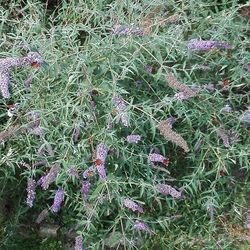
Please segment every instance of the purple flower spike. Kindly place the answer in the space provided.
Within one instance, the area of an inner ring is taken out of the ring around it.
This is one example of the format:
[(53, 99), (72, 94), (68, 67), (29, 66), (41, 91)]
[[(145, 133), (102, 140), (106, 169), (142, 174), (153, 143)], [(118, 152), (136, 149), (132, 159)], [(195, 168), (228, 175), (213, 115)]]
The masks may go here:
[(125, 198), (123, 202), (124, 206), (130, 209), (134, 212), (138, 211), (140, 213), (144, 213), (144, 212), (143, 208), (136, 203), (130, 199), (129, 198)]
[(148, 232), (146, 233), (154, 234), (154, 233), (144, 222), (136, 220), (134, 224), (134, 229), (141, 231)]
[(182, 101), (187, 99), (191, 96), (185, 92), (180, 92), (178, 93), (177, 93), (174, 95), (173, 100)]
[(126, 106), (124, 101), (122, 97), (117, 95), (118, 96), (114, 96), (113, 99), (112, 99), (115, 106), (118, 114), (118, 118), (125, 127), (129, 127), (129, 121), (126, 111)]
[(73, 167), (72, 167), (67, 171), (70, 177), (71, 176), (76, 178), (79, 179), (79, 177), (77, 169)]
[(131, 26), (121, 25), (115, 25), (112, 31), (112, 34), (118, 35), (133, 36), (143, 36), (144, 34), (144, 33), (140, 28)]
[(27, 190), (26, 188), (27, 192), (27, 198), (26, 202), (29, 207), (32, 207), (33, 206), (33, 202), (35, 198), (36, 193), (35, 192), (36, 184), (35, 180), (31, 179), (28, 180)]
[(232, 49), (233, 47), (229, 44), (225, 42), (216, 41), (210, 40), (201, 40), (193, 39), (189, 41), (187, 46), (189, 47), (187, 48), (193, 51), (207, 51), (213, 49)]
[(154, 153), (150, 153), (148, 157), (148, 159), (150, 163), (159, 162), (163, 163), (164, 165), (168, 165), (169, 163), (169, 159), (166, 158), (160, 154)]
[(83, 195), (84, 196), (85, 196), (89, 193), (91, 184), (89, 181), (83, 181), (82, 183), (81, 192)]
[(105, 162), (108, 152), (108, 147), (103, 143), (101, 143), (97, 145), (96, 152), (96, 158), (95, 165), (96, 163), (96, 168), (98, 172), (100, 179), (103, 181), (107, 179), (105, 168)]
[(107, 178), (104, 164), (99, 164), (101, 165), (97, 165), (97, 169), (99, 176), (101, 180), (101, 181), (105, 181)]
[(64, 198), (64, 190), (61, 188), (59, 188), (56, 193), (54, 199), (54, 201), (52, 207), (52, 211), (56, 213), (60, 210), (61, 204), (63, 202)]
[(103, 143), (101, 143), (97, 145), (96, 152), (96, 158), (101, 160), (102, 162), (103, 163), (104, 163), (108, 153), (108, 147)]
[(176, 199), (177, 199), (181, 198), (182, 194), (181, 196), (181, 192), (178, 191), (169, 185), (163, 184), (157, 184), (156, 186), (156, 190), (162, 194), (165, 195), (169, 195)]
[(36, 220), (36, 223), (39, 224), (47, 217), (48, 217), (49, 213), (47, 209), (44, 209), (38, 216)]
[(75, 237), (75, 248), (73, 249), (78, 250), (83, 250), (83, 237), (82, 236), (79, 236)]
[(141, 136), (139, 135), (129, 135), (126, 137), (126, 141), (129, 143), (137, 143), (141, 140)]
[(45, 190), (47, 190), (49, 186), (56, 178), (60, 170), (59, 165), (60, 164), (54, 164), (51, 168), (48, 174), (43, 178), (42, 179), (41, 187)]

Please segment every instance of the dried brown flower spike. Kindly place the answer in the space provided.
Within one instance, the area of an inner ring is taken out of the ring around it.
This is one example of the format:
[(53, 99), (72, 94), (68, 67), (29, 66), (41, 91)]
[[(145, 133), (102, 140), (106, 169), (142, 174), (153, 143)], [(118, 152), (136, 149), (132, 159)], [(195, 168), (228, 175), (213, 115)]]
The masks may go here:
[(196, 92), (195, 92), (187, 86), (184, 84), (178, 81), (175, 76), (171, 73), (168, 73), (166, 77), (166, 79), (168, 83), (169, 86), (174, 89), (177, 89), (184, 92), (186, 94), (191, 97), (191, 96), (195, 96), (196, 94)]
[(188, 146), (186, 142), (182, 137), (182, 136), (173, 131), (171, 126), (164, 120), (159, 123), (158, 128), (159, 129), (161, 134), (165, 137), (166, 140), (169, 140), (173, 142), (179, 146), (184, 149), (185, 152), (188, 152), (189, 150)]

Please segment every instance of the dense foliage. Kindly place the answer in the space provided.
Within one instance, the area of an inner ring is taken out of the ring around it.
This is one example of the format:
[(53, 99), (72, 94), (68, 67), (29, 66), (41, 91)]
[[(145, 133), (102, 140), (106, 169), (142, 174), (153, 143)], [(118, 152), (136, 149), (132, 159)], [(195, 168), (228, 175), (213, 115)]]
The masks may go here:
[[(45, 62), (41, 66), (31, 61), (31, 67), (12, 67), (11, 76), (10, 99), (0, 97), (0, 174), (1, 201), (0, 228), (1, 249), (56, 249), (73, 245), (77, 236), (83, 236), (83, 245), (88, 249), (197, 249), (238, 249), (250, 236), (245, 224), (245, 214), (248, 210), (249, 168), (249, 78), (250, 64), (249, 17), (246, 6), (235, 1), (170, 0), (166, 1), (112, 1), (96, 0), (46, 1), (19, 1), (11, 0), (0, 4), (1, 57), (25, 57), (32, 51), (39, 52)], [(55, 235), (57, 240), (46, 245), (41, 240)]]

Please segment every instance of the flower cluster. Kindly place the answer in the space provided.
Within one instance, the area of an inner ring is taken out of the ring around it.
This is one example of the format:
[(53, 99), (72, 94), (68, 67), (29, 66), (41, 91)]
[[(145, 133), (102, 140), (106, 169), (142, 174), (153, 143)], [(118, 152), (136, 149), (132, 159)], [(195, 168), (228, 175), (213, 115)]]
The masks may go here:
[(97, 170), (100, 178), (102, 180), (106, 180), (107, 177), (106, 176), (105, 165), (104, 165), (108, 152), (108, 147), (103, 143), (101, 143), (97, 145), (96, 152), (96, 162), (95, 160)]
[(123, 202), (124, 206), (130, 209), (134, 212), (139, 211), (137, 212), (142, 213), (144, 212), (142, 207), (140, 206), (132, 200), (128, 198), (125, 198)]
[(177, 199), (181, 198), (182, 194), (181, 196), (181, 192), (178, 191), (169, 185), (163, 184), (157, 184), (156, 186), (156, 190), (162, 194), (165, 195), (169, 195), (176, 199)]
[(89, 192), (91, 184), (88, 180), (82, 182), (81, 193), (84, 195), (82, 196), (86, 196)]
[(187, 99), (189, 97), (195, 96), (196, 94), (196, 92), (191, 89), (191, 88), (184, 84), (178, 81), (175, 76), (172, 73), (168, 73), (170, 74), (167, 74), (166, 79), (170, 87), (178, 90), (181, 91), (181, 94), (179, 93), (180, 94), (176, 96), (175, 99), (181, 99), (179, 100)]
[(43, 175), (40, 179), (40, 182), (39, 183), (44, 190), (47, 190), (49, 186), (56, 178), (60, 170), (59, 163), (58, 165), (57, 163), (53, 165), (50, 170), (48, 174), (44, 176)]
[(77, 169), (75, 167), (71, 167), (67, 172), (68, 172), (69, 176), (75, 177), (75, 178), (79, 179), (79, 177)]
[(136, 220), (133, 227), (137, 230), (146, 232), (150, 234), (154, 234), (154, 232), (150, 229), (148, 225), (141, 221), (137, 220)]
[(81, 236), (77, 236), (75, 239), (75, 248), (73, 249), (78, 250), (83, 250), (83, 237)]
[(36, 223), (39, 224), (46, 218), (48, 217), (49, 213), (50, 212), (46, 209), (44, 209), (38, 216), (36, 220)]
[(184, 149), (185, 152), (188, 152), (189, 150), (189, 148), (186, 142), (182, 137), (182, 136), (178, 134), (172, 130), (172, 126), (171, 126), (165, 121), (161, 121), (158, 126), (158, 130), (159, 129), (161, 134), (165, 137), (165, 139), (169, 140), (173, 142)]
[(27, 192), (27, 198), (26, 202), (29, 207), (32, 207), (33, 206), (33, 202), (35, 198), (36, 193), (35, 192), (36, 185), (36, 181), (32, 179), (28, 179)]
[(64, 199), (64, 190), (61, 188), (59, 188), (56, 192), (54, 199), (54, 201), (52, 207), (52, 211), (56, 213), (60, 210), (61, 205)]
[(165, 158), (163, 155), (155, 153), (150, 153), (148, 157), (148, 159), (150, 163), (159, 162), (163, 163), (164, 165), (168, 165), (169, 163), (169, 159)]
[(9, 57), (1, 59), (0, 60), (0, 87), (3, 98), (7, 99), (10, 98), (9, 87), (10, 80), (10, 76), (12, 68), (18, 66), (18, 67), (31, 65), (32, 66), (33, 66), (35, 62), (38, 66), (39, 65), (43, 62), (43, 60), (40, 54), (36, 52), (31, 52), (25, 57), (16, 58), (14, 57)]
[(121, 25), (115, 25), (112, 31), (112, 34), (117, 35), (134, 36), (143, 36), (144, 34), (143, 30), (139, 29), (141, 28), (131, 26)]
[(188, 45), (188, 49), (195, 51), (207, 51), (213, 49), (232, 49), (233, 47), (229, 44), (227, 42), (223, 42), (210, 40), (201, 40), (193, 39), (189, 41), (187, 47)]
[(129, 143), (137, 143), (141, 140), (141, 136), (139, 135), (129, 135), (126, 137), (126, 141)]
[(128, 116), (126, 112), (126, 106), (124, 101), (122, 97), (118, 95), (117, 95), (112, 98), (114, 99), (112, 99), (117, 111), (118, 116), (118, 120), (122, 122), (121, 123), (126, 127), (129, 127), (129, 121)]

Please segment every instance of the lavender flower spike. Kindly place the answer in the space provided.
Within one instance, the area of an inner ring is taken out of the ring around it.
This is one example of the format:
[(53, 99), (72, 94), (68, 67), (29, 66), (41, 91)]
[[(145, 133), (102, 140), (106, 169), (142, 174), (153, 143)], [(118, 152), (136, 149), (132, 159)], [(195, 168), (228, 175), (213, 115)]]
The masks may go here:
[(1, 59), (0, 60), (0, 87), (3, 98), (8, 99), (10, 96), (9, 90), (10, 76), (12, 68), (18, 66), (18, 67), (31, 65), (36, 67), (41, 65), (40, 64), (44, 61), (43, 60), (40, 54), (36, 52), (31, 52), (25, 57), (19, 57), (21, 58), (15, 57), (9, 57)]
[(79, 236), (75, 237), (75, 248), (73, 249), (78, 250), (83, 250), (83, 237), (82, 236)]
[(118, 35), (133, 36), (143, 36), (144, 34), (144, 33), (140, 28), (131, 26), (121, 25), (115, 25), (112, 31), (112, 34)]
[(154, 153), (150, 153), (148, 157), (149, 162), (152, 163), (156, 162), (160, 162), (166, 165), (169, 163), (169, 160), (160, 154)]
[(29, 207), (32, 207), (33, 206), (33, 202), (35, 198), (35, 192), (36, 184), (35, 180), (31, 179), (28, 180), (27, 190), (26, 188), (28, 195), (27, 193), (27, 198), (26, 202)]
[(137, 143), (141, 140), (141, 136), (139, 135), (129, 135), (126, 137), (126, 141), (129, 143)]
[(112, 99), (115, 106), (118, 114), (118, 118), (125, 127), (129, 127), (129, 121), (126, 111), (126, 106), (124, 101), (122, 97), (117, 95), (118, 96), (114, 96), (113, 99)]
[(49, 172), (46, 176), (42, 178), (41, 182), (41, 187), (45, 190), (47, 190), (49, 186), (56, 178), (60, 170), (59, 165), (60, 164), (54, 164), (51, 168)]
[(36, 220), (36, 223), (39, 224), (49, 215), (49, 213), (47, 209), (44, 209), (38, 216)]
[(148, 232), (146, 233), (154, 234), (154, 233), (144, 222), (136, 220), (134, 224), (134, 229), (141, 231)]
[(108, 147), (103, 143), (101, 143), (97, 145), (96, 152), (96, 166), (99, 176), (102, 181), (107, 179), (105, 168), (105, 162), (108, 152)]
[(140, 213), (144, 213), (144, 212), (143, 208), (136, 203), (130, 199), (129, 198), (125, 198), (123, 202), (124, 206), (130, 209), (134, 212), (138, 211)]
[(156, 186), (156, 190), (162, 194), (164, 195), (168, 195), (172, 196), (172, 197), (177, 199), (181, 198), (182, 194), (181, 196), (181, 192), (178, 191), (169, 185), (163, 184), (157, 184)]
[(96, 158), (101, 160), (104, 163), (108, 153), (108, 147), (103, 143), (101, 143), (97, 145), (96, 152)]
[(104, 164), (99, 164), (101, 165), (97, 165), (97, 170), (101, 181), (105, 181), (107, 178), (106, 172)]
[(91, 184), (89, 181), (84, 181), (82, 182), (81, 193), (84, 195), (82, 196), (86, 196), (89, 192)]
[(61, 188), (59, 188), (56, 193), (54, 199), (54, 201), (52, 207), (52, 211), (56, 213), (60, 210), (61, 204), (63, 202), (64, 198), (64, 190)]
[(232, 49), (233, 47), (229, 44), (225, 42), (216, 41), (210, 40), (201, 40), (193, 39), (189, 41), (187, 46), (189, 47), (187, 48), (193, 51), (207, 51), (213, 49)]

